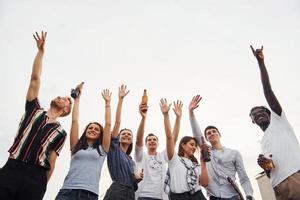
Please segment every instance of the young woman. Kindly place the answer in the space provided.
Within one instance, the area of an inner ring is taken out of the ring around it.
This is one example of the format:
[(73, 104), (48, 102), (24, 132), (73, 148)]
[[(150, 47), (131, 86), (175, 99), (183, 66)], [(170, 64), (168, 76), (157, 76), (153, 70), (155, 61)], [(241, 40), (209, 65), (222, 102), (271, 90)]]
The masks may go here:
[(135, 165), (130, 155), (132, 148), (132, 141), (133, 135), (131, 130), (127, 129), (122, 129), (119, 134), (119, 130), (121, 121), (121, 114), (123, 98), (127, 95), (129, 91), (126, 92), (126, 86), (122, 85), (119, 89), (119, 98), (118, 105), (116, 113), (116, 121), (112, 132), (110, 149), (108, 155), (107, 162), (110, 175), (113, 182), (110, 187), (107, 191), (104, 200), (135, 200), (135, 195), (134, 193), (137, 188), (137, 183), (142, 180), (143, 176), (143, 172), (137, 175), (134, 171)]
[[(160, 104), (161, 110), (164, 117), (164, 124), (165, 128), (167, 152), (169, 168), (169, 173), (165, 182), (167, 187), (170, 189), (169, 194), (170, 200), (206, 200), (201, 190), (200, 185), (206, 187), (208, 183), (208, 177), (207, 173), (206, 164), (201, 157), (201, 166), (199, 165), (197, 160), (194, 155), (194, 154), (197, 149), (197, 141), (195, 138), (188, 136), (184, 136), (181, 140), (179, 144), (178, 153), (175, 153), (174, 148), (174, 141), (173, 137), (171, 133), (171, 129), (169, 115), (170, 106), (165, 99), (161, 99)], [(207, 148), (204, 143), (203, 148)]]
[(92, 122), (88, 124), (80, 138), (78, 140), (79, 125), (78, 121), (79, 115), (79, 104), (83, 83), (82, 83), (77, 86), (81, 92), (76, 99), (75, 97), (72, 113), (72, 121), (70, 137), (71, 162), (69, 171), (64, 181), (63, 187), (62, 187), (57, 195), (55, 200), (97, 200), (99, 192), (99, 182), (101, 174), (101, 171), (105, 158), (110, 146), (111, 113), (110, 105), (111, 97), (111, 92), (107, 89), (103, 90), (102, 95), (105, 102), (105, 124), (104, 128), (97, 122)]

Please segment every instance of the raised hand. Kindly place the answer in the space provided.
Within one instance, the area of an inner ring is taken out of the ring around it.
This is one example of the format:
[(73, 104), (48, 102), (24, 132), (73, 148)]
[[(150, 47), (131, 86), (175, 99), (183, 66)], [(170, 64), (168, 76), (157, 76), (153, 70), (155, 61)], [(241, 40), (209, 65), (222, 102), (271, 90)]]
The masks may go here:
[(130, 90), (126, 91), (127, 86), (123, 84), (119, 87), (119, 99), (123, 99), (129, 92), (129, 91)]
[(142, 117), (146, 117), (147, 114), (148, 106), (144, 104), (140, 104), (139, 107), (139, 111)]
[(35, 36), (34, 34), (33, 36), (36, 42), (38, 50), (43, 51), (44, 51), (44, 47), (47, 34), (47, 32), (43, 32), (42, 30), (41, 35), (41, 36), (37, 33), (39, 32), (35, 32)]
[(168, 114), (169, 110), (170, 110), (171, 104), (168, 104), (166, 99), (164, 98), (163, 100), (163, 97), (160, 101), (160, 106), (162, 114)]
[(105, 101), (106, 102), (110, 102), (111, 101), (111, 97), (112, 93), (108, 90), (110, 89), (104, 89), (102, 93), (101, 93), (103, 98)]
[(250, 46), (253, 54), (257, 59), (259, 61), (263, 61), (264, 59), (263, 51), (263, 47), (262, 45), (260, 49), (256, 49), (256, 51), (251, 44)]
[(182, 101), (178, 100), (175, 102), (174, 100), (173, 104), (174, 106), (173, 110), (175, 114), (177, 117), (181, 117), (182, 115), (182, 109), (183, 105)]
[(199, 106), (199, 102), (201, 101), (202, 97), (200, 95), (196, 95), (196, 97), (195, 95), (189, 105), (189, 111), (191, 112)]
[(79, 94), (78, 95), (75, 99), (75, 100), (80, 98), (82, 91), (84, 83), (85, 82), (82, 82), (76, 86), (76, 90), (77, 88), (79, 90)]

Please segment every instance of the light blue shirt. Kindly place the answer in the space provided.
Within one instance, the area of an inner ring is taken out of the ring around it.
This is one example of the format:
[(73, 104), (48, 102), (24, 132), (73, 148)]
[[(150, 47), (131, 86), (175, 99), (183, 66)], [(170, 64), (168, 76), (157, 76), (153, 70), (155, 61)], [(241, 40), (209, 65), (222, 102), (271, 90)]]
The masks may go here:
[(95, 148), (89, 147), (85, 150), (82, 149), (75, 153), (71, 158), (70, 168), (68, 173), (64, 181), (62, 189), (80, 189), (89, 191), (94, 193), (98, 195), (99, 193), (99, 182), (101, 174), (101, 170), (106, 156), (107, 155), (100, 144), (99, 148), (102, 155), (101, 157)]
[[(220, 151), (212, 148), (211, 155), (211, 161), (206, 164), (208, 169), (209, 181), (208, 185), (206, 188), (208, 196), (213, 196), (221, 198), (229, 198), (237, 195), (236, 191), (232, 187), (227, 180), (227, 177), (230, 177), (234, 182), (236, 179), (236, 173), (238, 173), (240, 183), (245, 192), (246, 196), (253, 196), (253, 190), (249, 179), (246, 173), (243, 163), (242, 157), (240, 153), (236, 150), (231, 149), (223, 147)], [(193, 133), (194, 136), (201, 145), (201, 136), (203, 136), (197, 121), (195, 117), (191, 117), (190, 121)]]

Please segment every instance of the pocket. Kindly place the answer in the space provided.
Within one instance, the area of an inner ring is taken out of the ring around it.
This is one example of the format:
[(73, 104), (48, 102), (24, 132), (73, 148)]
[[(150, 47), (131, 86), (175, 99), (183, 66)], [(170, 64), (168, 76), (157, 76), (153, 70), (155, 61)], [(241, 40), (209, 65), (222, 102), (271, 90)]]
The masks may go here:
[(90, 200), (98, 200), (98, 195), (96, 196), (92, 195), (94, 196), (90, 196), (89, 199)]
[(274, 192), (275, 192), (276, 199), (284, 199), (288, 198), (289, 194), (288, 185), (286, 182), (282, 182), (284, 183), (281, 183), (274, 188)]
[(280, 196), (280, 190), (277, 186), (276, 188), (275, 186), (274, 191), (276, 198), (279, 198)]
[(70, 195), (72, 191), (71, 189), (60, 189), (60, 190), (57, 195), (55, 199), (56, 200), (67, 200), (69, 199), (65, 197), (71, 196)]

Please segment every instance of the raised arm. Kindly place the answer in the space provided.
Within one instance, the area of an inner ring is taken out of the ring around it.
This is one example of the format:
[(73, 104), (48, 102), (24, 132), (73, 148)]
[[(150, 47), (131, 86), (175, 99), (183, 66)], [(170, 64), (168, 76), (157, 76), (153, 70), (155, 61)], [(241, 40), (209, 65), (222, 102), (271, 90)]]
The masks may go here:
[(136, 140), (135, 151), (134, 158), (136, 162), (141, 162), (143, 158), (143, 143), (145, 123), (148, 107), (148, 106), (144, 104), (140, 104), (139, 107), (139, 111), (141, 115), (141, 120), (137, 131)]
[(192, 99), (189, 106), (189, 114), (190, 122), (192, 129), (193, 135), (196, 139), (199, 145), (203, 144), (202, 143), (201, 137), (203, 137), (203, 135), (202, 133), (199, 125), (194, 114), (194, 109), (195, 111), (196, 107), (197, 109), (202, 98), (200, 95), (197, 95), (192, 98)]
[(78, 96), (74, 99), (74, 103), (72, 111), (72, 120), (71, 124), (70, 139), (70, 148), (71, 152), (72, 152), (74, 148), (78, 141), (79, 135), (79, 107), (80, 99), (84, 82), (82, 82), (76, 87), (78, 88), (80, 92)]
[(175, 124), (174, 125), (172, 135), (173, 135), (174, 145), (175, 146), (177, 141), (180, 129), (180, 125), (182, 113), (182, 108), (183, 104), (182, 101), (177, 100), (176, 102), (173, 102), (174, 107), (173, 110), (176, 116)]
[(136, 145), (139, 147), (142, 147), (143, 146), (144, 130), (145, 126), (145, 122), (147, 114), (148, 106), (143, 104), (142, 103), (139, 107), (139, 111), (141, 116), (141, 120), (137, 131), (136, 141)]
[(42, 30), (41, 36), (36, 32), (33, 36), (35, 40), (37, 45), (38, 51), (35, 57), (33, 65), (32, 70), (29, 87), (27, 92), (26, 99), (27, 101), (31, 101), (36, 98), (38, 97), (39, 89), (40, 89), (41, 77), (42, 67), (42, 63), (44, 52), (44, 47), (47, 34), (47, 32), (44, 33)]
[(174, 152), (174, 140), (171, 132), (171, 128), (169, 116), (169, 112), (171, 104), (168, 104), (166, 99), (161, 99), (160, 101), (160, 105), (161, 111), (163, 115), (164, 119), (164, 125), (166, 138), (167, 154), (169, 160), (171, 160), (173, 156)]
[(111, 136), (113, 137), (117, 137), (119, 132), (121, 121), (121, 117), (122, 105), (124, 97), (129, 93), (129, 89), (128, 91), (126, 91), (126, 87), (128, 87), (125, 85), (121, 85), (119, 88), (119, 93), (118, 97), (119, 96), (117, 108), (116, 113), (115, 119), (115, 123), (113, 128)]
[(257, 59), (260, 71), (262, 85), (263, 87), (265, 97), (268, 103), (268, 104), (273, 111), (280, 116), (281, 116), (282, 110), (281, 106), (274, 93), (271, 87), (271, 86), (268, 73), (265, 65), (263, 51), (263, 47), (262, 45), (261, 49), (256, 49), (256, 50), (251, 46), (250, 46), (252, 50), (253, 54), (256, 58)]
[(111, 100), (111, 93), (108, 89), (104, 89), (102, 93), (102, 96), (105, 102), (105, 122), (103, 134), (102, 146), (105, 152), (107, 152), (109, 151), (111, 136), (110, 131), (111, 133), (111, 108), (110, 104)]

